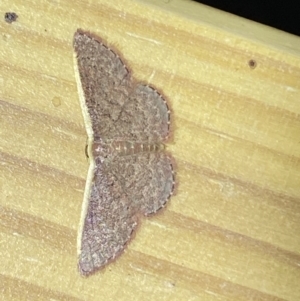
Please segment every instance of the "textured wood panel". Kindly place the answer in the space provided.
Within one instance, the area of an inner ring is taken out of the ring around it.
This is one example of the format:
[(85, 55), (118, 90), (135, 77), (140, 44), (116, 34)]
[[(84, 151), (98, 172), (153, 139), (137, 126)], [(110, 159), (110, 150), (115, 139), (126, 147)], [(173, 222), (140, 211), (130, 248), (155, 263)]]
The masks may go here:
[[(300, 300), (300, 295), (300, 80), (300, 38), (187, 1), (133, 1), (1, 0), (0, 8), (0, 148), (0, 300), (273, 300)], [(144, 220), (135, 238), (121, 257), (104, 270), (88, 278), (82, 278), (77, 271), (76, 239), (88, 163), (85, 156), (86, 135), (74, 76), (72, 38), (77, 28), (89, 30), (103, 37), (123, 54), (136, 77), (161, 89), (168, 98), (174, 115), (173, 138), (168, 148), (177, 160), (178, 190), (166, 209), (158, 216)], [(4, 22), (4, 13), (12, 10), (18, 14), (18, 20), (11, 24)], [(251, 65), (250, 60), (255, 60), (255, 69)]]

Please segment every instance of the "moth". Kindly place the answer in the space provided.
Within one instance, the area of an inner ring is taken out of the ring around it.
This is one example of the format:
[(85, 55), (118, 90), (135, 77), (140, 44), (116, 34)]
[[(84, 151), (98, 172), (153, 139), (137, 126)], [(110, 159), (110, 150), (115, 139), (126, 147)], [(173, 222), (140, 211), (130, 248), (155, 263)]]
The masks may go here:
[(141, 217), (154, 214), (166, 205), (174, 189), (174, 159), (164, 151), (164, 143), (168, 138), (170, 130), (170, 111), (164, 96), (153, 87), (136, 81), (132, 76), (127, 66), (116, 50), (112, 49), (103, 39), (91, 33), (78, 29), (75, 34), (73, 44), (75, 52), (75, 71), (80, 101), (88, 137), (88, 155), (90, 162), (84, 195), (77, 245), (78, 250), (79, 270), (82, 275), (87, 276), (102, 268), (119, 256), (131, 239), (140, 222)]

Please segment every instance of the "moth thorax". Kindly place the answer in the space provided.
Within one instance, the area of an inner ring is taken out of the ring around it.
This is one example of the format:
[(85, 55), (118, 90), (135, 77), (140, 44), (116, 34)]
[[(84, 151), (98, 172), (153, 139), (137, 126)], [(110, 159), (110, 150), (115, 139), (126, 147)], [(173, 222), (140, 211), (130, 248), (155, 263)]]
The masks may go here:
[(138, 142), (118, 141), (114, 141), (111, 146), (112, 146), (114, 152), (117, 152), (120, 156), (132, 155), (140, 153), (158, 152), (164, 149), (164, 145), (159, 143), (154, 143)]

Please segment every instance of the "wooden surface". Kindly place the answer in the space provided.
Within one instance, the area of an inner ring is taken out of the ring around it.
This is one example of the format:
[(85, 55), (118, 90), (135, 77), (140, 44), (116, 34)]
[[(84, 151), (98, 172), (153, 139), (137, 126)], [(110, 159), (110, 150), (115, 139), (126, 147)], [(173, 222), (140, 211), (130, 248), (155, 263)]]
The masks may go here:
[[(1, 0), (0, 6), (0, 133), (0, 300), (258, 300), (300, 300), (300, 38), (187, 1), (133, 1)], [(85, 156), (86, 135), (74, 76), (72, 40), (74, 32), (79, 27), (93, 32), (104, 38), (122, 53), (137, 78), (150, 83), (161, 89), (168, 98), (174, 114), (174, 136), (168, 148), (177, 160), (178, 191), (162, 214), (144, 220), (135, 238), (121, 257), (104, 270), (88, 278), (81, 278), (77, 270), (76, 239), (88, 163)], [(4, 22), (4, 13), (11, 10), (18, 14), (17, 22), (10, 24)], [(253, 69), (249, 66), (249, 60), (255, 60), (257, 66)]]

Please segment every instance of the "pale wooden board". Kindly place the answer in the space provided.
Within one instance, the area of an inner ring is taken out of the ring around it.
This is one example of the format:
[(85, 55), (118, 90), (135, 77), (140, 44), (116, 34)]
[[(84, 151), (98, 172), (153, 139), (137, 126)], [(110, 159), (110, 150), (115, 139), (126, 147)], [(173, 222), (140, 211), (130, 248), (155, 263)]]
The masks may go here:
[[(0, 6), (0, 141), (0, 300), (255, 300), (300, 300), (300, 117), (300, 38), (188, 1), (133, 1), (1, 0)], [(104, 270), (89, 278), (81, 278), (77, 271), (76, 239), (88, 163), (84, 153), (86, 134), (74, 76), (72, 38), (78, 27), (94, 32), (104, 38), (122, 53), (136, 77), (157, 87), (168, 97), (174, 116), (174, 136), (168, 148), (177, 160), (178, 191), (163, 213), (150, 219), (144, 220), (136, 236), (122, 256)], [(10, 24), (4, 23), (4, 13), (12, 10), (19, 15), (17, 22)], [(256, 69), (251, 69), (247, 63), (253, 58), (257, 63)]]

